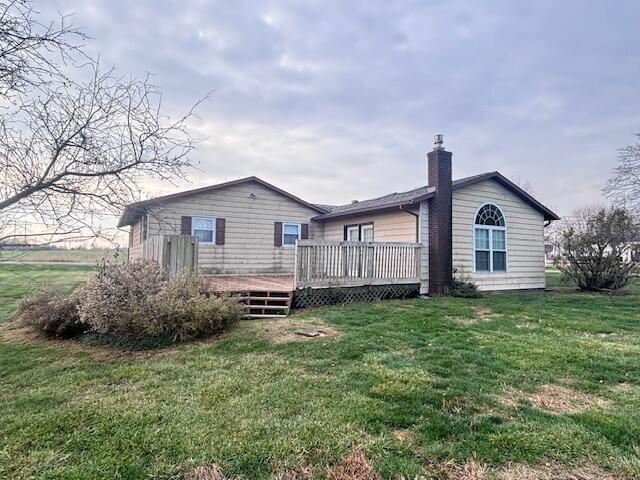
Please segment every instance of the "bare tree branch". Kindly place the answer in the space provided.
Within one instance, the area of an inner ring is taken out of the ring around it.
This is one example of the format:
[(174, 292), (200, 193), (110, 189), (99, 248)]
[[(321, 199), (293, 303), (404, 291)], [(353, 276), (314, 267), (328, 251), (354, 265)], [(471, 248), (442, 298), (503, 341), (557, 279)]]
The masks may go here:
[[(27, 0), (0, 3), (0, 96), (13, 98), (0, 116), (0, 243), (13, 243), (24, 237), (15, 233), (16, 220), (29, 219), (31, 236), (48, 237), (50, 241), (83, 233), (88, 236), (103, 235), (100, 224), (106, 217), (118, 215), (126, 204), (141, 200), (141, 180), (150, 179), (171, 182), (184, 177), (186, 169), (192, 165), (189, 155), (194, 147), (194, 142), (187, 129), (187, 122), (194, 114), (194, 110), (207, 96), (193, 106), (186, 114), (174, 119), (162, 112), (162, 92), (151, 83), (149, 75), (139, 78), (121, 76), (112, 68), (103, 68), (99, 60), (85, 56), (80, 47), (70, 42), (69, 37), (85, 38), (83, 34), (65, 25), (63, 18), (60, 25), (45, 27), (37, 21)], [(76, 53), (81, 54), (82, 62), (72, 62), (73, 79), (63, 75), (61, 65), (73, 58)], [(29, 86), (37, 87), (30, 93)]]
[(614, 204), (624, 206), (632, 210), (637, 214), (640, 214), (640, 133), (637, 133), (638, 142), (620, 149), (619, 154), (619, 163), (615, 168), (604, 190), (605, 194), (611, 199)]

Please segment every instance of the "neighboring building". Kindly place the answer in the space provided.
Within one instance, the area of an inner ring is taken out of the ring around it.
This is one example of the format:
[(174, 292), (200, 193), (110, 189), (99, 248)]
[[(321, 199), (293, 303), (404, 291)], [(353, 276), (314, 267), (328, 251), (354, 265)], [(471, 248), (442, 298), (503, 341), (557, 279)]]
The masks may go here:
[(417, 242), (422, 244), (422, 292), (446, 293), (451, 283), (452, 270), (459, 277), (472, 281), (485, 290), (536, 289), (545, 287), (545, 263), (544, 228), (546, 223), (560, 219), (557, 215), (497, 171), (451, 181), (451, 153), (443, 149), (439, 138), (433, 150), (428, 155), (428, 184), (412, 190), (339, 206), (311, 204), (256, 177), (252, 177), (156, 198), (127, 206), (119, 222), (118, 227), (130, 226), (129, 258), (141, 257), (141, 244), (148, 236), (169, 233), (189, 234), (199, 237), (199, 269), (206, 274), (248, 275), (253, 274), (293, 274), (295, 243), (299, 239), (331, 240), (365, 242)]
[(629, 262), (640, 262), (640, 240), (635, 240), (630, 242), (628, 246), (623, 255), (624, 261)]

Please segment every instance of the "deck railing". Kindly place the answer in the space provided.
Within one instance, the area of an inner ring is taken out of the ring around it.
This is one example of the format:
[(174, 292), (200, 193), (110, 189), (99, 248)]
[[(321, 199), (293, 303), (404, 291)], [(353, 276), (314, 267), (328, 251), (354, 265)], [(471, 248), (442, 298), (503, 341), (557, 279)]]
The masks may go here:
[(420, 253), (421, 245), (417, 243), (377, 242), (350, 242), (299, 240), (296, 246), (295, 275), (295, 288), (314, 287), (330, 287), (420, 283)]

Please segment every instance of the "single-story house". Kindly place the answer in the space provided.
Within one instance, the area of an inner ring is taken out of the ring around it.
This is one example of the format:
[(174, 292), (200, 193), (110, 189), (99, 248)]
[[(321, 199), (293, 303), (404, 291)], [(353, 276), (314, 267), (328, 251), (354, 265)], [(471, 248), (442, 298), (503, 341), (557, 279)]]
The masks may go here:
[(451, 283), (452, 273), (475, 283), (483, 290), (539, 289), (545, 288), (545, 249), (543, 232), (546, 225), (560, 217), (496, 170), (452, 181), (452, 154), (442, 147), (442, 136), (436, 136), (435, 146), (428, 154), (425, 184), (412, 190), (392, 193), (375, 198), (343, 205), (313, 204), (254, 176), (164, 196), (128, 205), (119, 220), (118, 227), (130, 226), (129, 259), (142, 256), (142, 244), (149, 236), (161, 234), (185, 234), (199, 238), (199, 268), (202, 273), (216, 275), (293, 274), (296, 242), (302, 239), (357, 242), (412, 242), (422, 245), (421, 272), (421, 292), (435, 294), (448, 293)]

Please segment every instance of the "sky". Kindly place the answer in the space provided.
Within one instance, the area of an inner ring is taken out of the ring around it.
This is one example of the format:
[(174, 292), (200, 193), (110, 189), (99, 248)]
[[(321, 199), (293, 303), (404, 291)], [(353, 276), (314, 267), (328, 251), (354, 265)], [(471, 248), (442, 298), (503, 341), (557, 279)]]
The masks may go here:
[(537, 198), (564, 216), (580, 206), (602, 202), (601, 190), (617, 160), (617, 149), (634, 142), (640, 127), (640, 2), (636, 1), (371, 1), (298, 1), (34, 0), (35, 7), (45, 16), (70, 13), (73, 24), (91, 36), (87, 48), (124, 74), (143, 75), (148, 71), (162, 90), (166, 112), (179, 116), (210, 91), (214, 91), (190, 125), (193, 135), (201, 140), (193, 154), (199, 168), (189, 172), (190, 182), (177, 185), (149, 183), (146, 190), (153, 196), (255, 175), (311, 202), (337, 204), (417, 187), (426, 183), (426, 157), (436, 132), (444, 134), (446, 148), (453, 152), (454, 178), (496, 170), (517, 181), (529, 184)]

